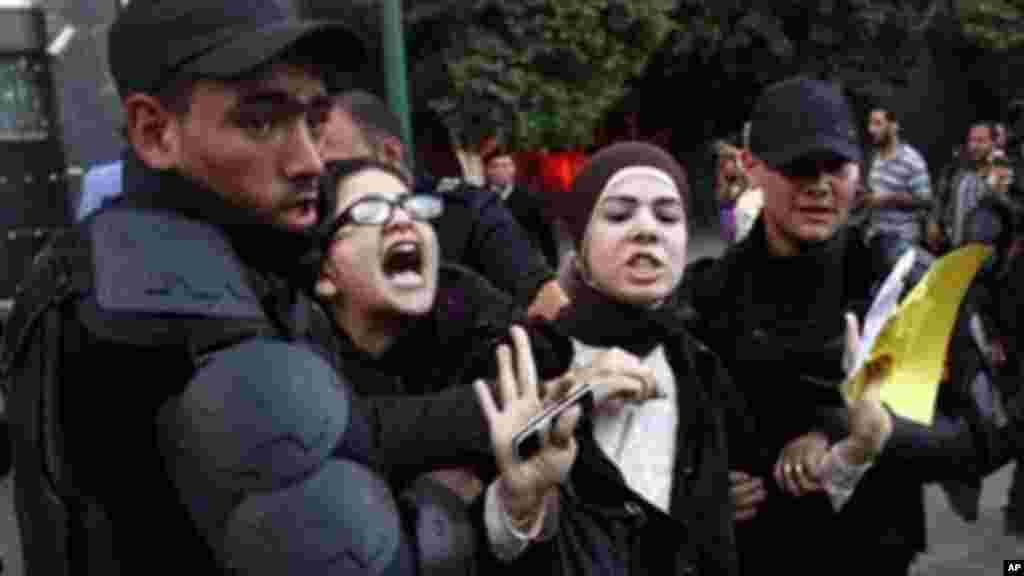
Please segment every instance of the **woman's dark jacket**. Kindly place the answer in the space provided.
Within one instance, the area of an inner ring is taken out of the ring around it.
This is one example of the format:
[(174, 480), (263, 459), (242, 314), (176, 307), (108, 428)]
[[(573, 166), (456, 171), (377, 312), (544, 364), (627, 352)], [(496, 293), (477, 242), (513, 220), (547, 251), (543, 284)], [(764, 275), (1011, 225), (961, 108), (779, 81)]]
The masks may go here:
[(733, 508), (729, 491), (726, 419), (736, 400), (728, 377), (714, 353), (693, 338), (684, 327), (688, 310), (666, 307), (653, 314), (636, 314), (636, 308), (599, 301), (586, 287), (583, 295), (577, 289), (572, 303), (555, 323), (559, 331), (597, 348), (620, 347), (643, 358), (659, 345), (663, 346), (676, 380), (679, 421), (669, 515), (629, 488), (622, 474), (595, 441), (590, 420), (585, 419), (577, 432), (579, 453), (568, 483), (561, 489), (559, 532), (553, 540), (533, 545), (512, 567), (516, 573), (576, 575), (704, 574), (729, 576), (737, 572), (733, 524)]

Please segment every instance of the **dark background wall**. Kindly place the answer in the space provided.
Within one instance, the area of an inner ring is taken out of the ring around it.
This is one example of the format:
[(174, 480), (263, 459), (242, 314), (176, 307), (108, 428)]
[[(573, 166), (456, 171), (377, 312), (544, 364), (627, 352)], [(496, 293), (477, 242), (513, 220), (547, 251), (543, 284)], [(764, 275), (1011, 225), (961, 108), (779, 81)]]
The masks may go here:
[(116, 91), (107, 69), (106, 40), (108, 29), (116, 14), (118, 0), (44, 0), (42, 4), (46, 18), (48, 33), (51, 39), (66, 25), (73, 25), (77, 31), (71, 42), (60, 56), (53, 58), (53, 72), (57, 87), (59, 104), (58, 111), (69, 164), (85, 166), (112, 160), (118, 156), (121, 141), (118, 132), (120, 124), (120, 111)]
[(0, 8), (0, 68), (2, 75), (0, 90), (0, 106), (2, 121), (0, 128), (0, 191), (5, 201), (5, 209), (0, 212), (0, 232), (3, 243), (0, 260), (0, 299), (10, 297), (36, 251), (51, 230), (65, 225), (68, 220), (67, 194), (69, 178), (64, 147), (64, 136), (57, 111), (59, 99), (55, 86), (54, 63), (44, 51), (49, 39), (44, 11), (25, 8)]

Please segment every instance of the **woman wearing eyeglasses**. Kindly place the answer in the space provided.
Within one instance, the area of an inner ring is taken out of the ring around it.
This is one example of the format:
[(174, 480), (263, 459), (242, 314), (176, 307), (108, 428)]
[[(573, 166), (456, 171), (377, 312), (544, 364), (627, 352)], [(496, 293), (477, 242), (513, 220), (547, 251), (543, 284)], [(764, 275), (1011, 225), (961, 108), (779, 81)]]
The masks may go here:
[[(431, 221), (443, 212), (440, 196), (410, 192), (407, 177), (395, 168), (368, 158), (331, 162), (321, 185), (326, 214), (332, 214), (320, 231), (321, 257), (314, 292), (334, 321), (341, 368), (357, 395), (384, 399), (394, 427), (418, 431), (415, 435), (375, 429), (383, 453), (376, 456), (397, 493), (413, 483), (422, 473), (444, 469), (468, 470), (454, 488), (485, 517), (491, 549), (498, 558), (509, 560), (542, 535), (543, 519), (553, 517), (542, 503), (555, 500), (555, 487), (565, 476), (576, 452), (570, 433), (562, 436), (562, 446), (553, 437), (537, 455), (522, 463), (513, 458), (510, 438), (526, 422), (510, 412), (525, 401), (510, 402), (509, 397), (519, 393), (552, 399), (580, 378), (565, 377), (573, 355), (571, 342), (548, 328), (526, 323), (525, 311), (474, 273), (440, 261), (438, 242)], [(448, 413), (427, 410), (409, 398), (449, 393), (455, 402), (480, 402), (477, 411), (461, 409)], [(499, 411), (486, 385), (478, 385), (475, 394), (468, 387), (478, 378), (494, 382), (502, 397)], [(643, 377), (623, 379), (622, 394), (642, 393)], [(474, 476), (488, 481), (496, 476), (495, 462), (502, 475), (483, 492), (471, 481)], [(619, 361), (597, 359), (594, 364), (612, 371), (629, 369)], [(568, 415), (555, 428), (571, 431), (575, 416)]]

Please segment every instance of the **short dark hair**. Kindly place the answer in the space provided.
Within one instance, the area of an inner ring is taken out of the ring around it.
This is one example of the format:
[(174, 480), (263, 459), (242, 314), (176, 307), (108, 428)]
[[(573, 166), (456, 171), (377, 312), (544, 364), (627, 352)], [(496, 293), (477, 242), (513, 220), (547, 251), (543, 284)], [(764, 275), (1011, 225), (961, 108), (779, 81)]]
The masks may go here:
[[(282, 63), (292, 64), (312, 70), (315, 76), (326, 79), (330, 69), (322, 60), (322, 55), (317, 54), (314, 50), (315, 46), (309, 40), (298, 42), (265, 64), (246, 73), (242, 76), (233, 80), (240, 81), (246, 81), (266, 77), (275, 66)], [(191, 109), (192, 97), (196, 85), (202, 78), (186, 75), (180, 75), (169, 79), (162, 84), (152, 96), (169, 112), (178, 116), (187, 116)], [(126, 135), (127, 127), (122, 125), (122, 135)]]
[[(152, 96), (171, 114), (181, 117), (187, 116), (191, 110), (192, 98), (196, 85), (202, 78), (179, 75), (168, 80), (162, 84)], [(310, 49), (310, 43), (299, 42), (264, 65), (247, 73), (243, 76), (234, 80), (243, 81), (265, 77), (274, 66), (281, 63), (293, 64), (311, 69), (317, 77), (325, 77), (328, 72), (327, 68)], [(128, 125), (122, 121), (119, 132), (124, 140), (128, 141)]]
[(349, 114), (354, 122), (373, 144), (374, 132), (378, 138), (388, 137), (401, 139), (402, 135), (401, 122), (398, 116), (390, 107), (374, 94), (361, 90), (351, 90), (338, 94), (335, 98), (335, 104)]
[(988, 121), (976, 121), (971, 123), (968, 129), (968, 133), (975, 128), (984, 128), (988, 129), (990, 136), (994, 141), (995, 137), (995, 127), (993, 123)]

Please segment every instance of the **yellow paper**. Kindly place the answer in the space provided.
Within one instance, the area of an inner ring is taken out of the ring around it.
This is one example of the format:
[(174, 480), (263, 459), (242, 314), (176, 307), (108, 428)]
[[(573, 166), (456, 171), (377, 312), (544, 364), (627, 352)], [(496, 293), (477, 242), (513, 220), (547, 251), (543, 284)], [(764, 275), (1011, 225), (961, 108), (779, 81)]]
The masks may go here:
[[(934, 262), (924, 277), (912, 290), (885, 324), (874, 343), (866, 364), (888, 355), (892, 363), (880, 392), (881, 399), (898, 415), (928, 426), (933, 422), (936, 398), (945, 363), (948, 345), (961, 303), (971, 282), (984, 262), (992, 253), (991, 246), (971, 245), (960, 249)], [(863, 367), (843, 384), (843, 392), (848, 402), (860, 398), (865, 384)]]

